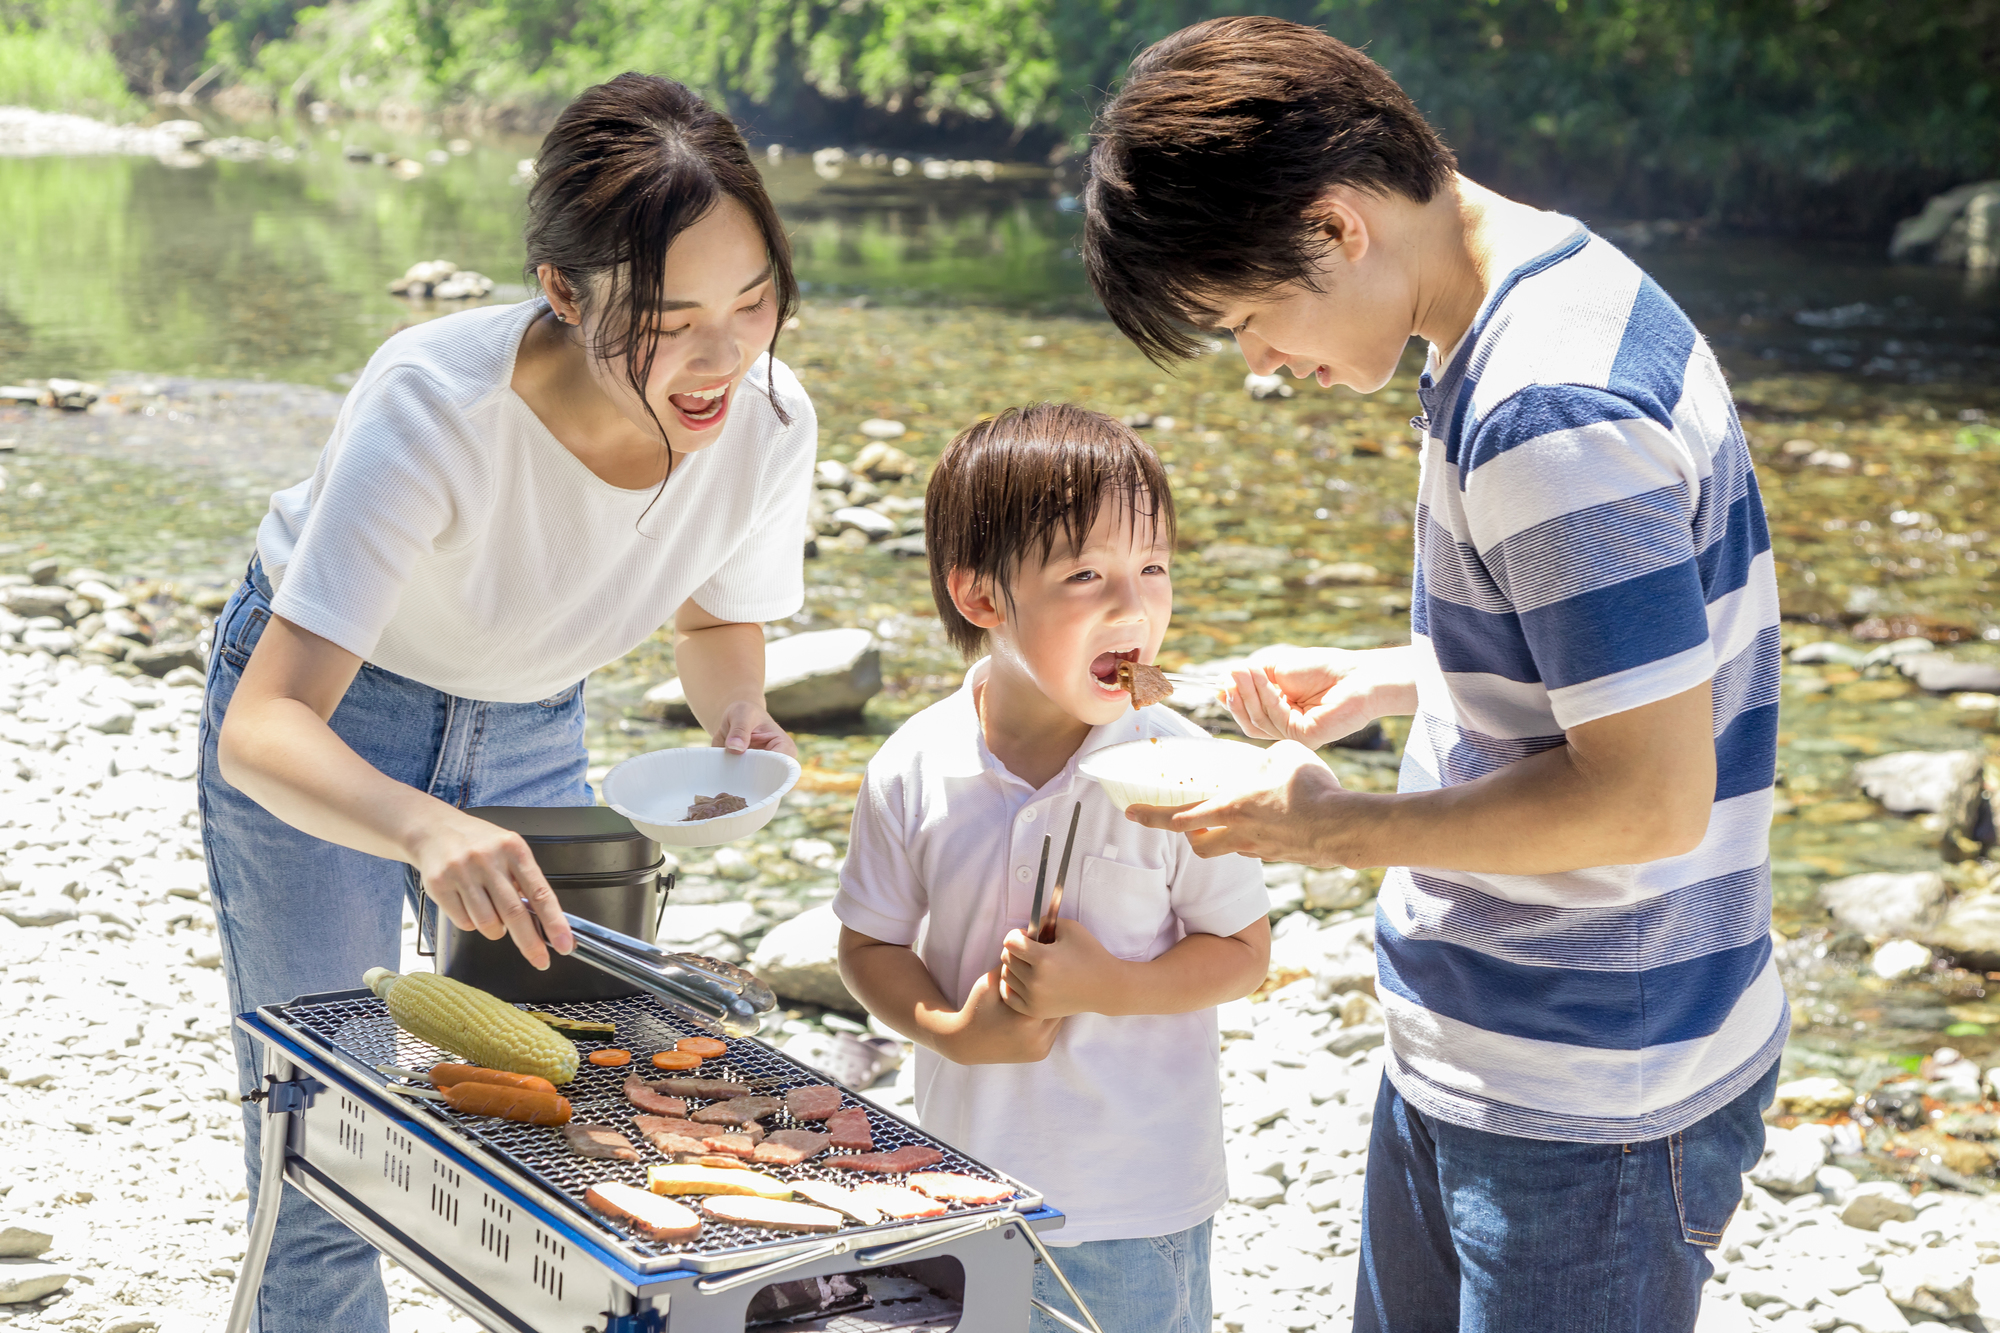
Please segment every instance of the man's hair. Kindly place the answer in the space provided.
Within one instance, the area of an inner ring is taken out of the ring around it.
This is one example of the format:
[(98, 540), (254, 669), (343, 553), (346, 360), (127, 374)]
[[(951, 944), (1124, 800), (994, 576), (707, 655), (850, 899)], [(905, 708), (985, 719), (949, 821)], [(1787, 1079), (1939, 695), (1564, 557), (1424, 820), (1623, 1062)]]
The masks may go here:
[(1158, 364), (1191, 357), (1205, 347), (1188, 325), (1215, 326), (1221, 299), (1261, 296), (1287, 283), (1308, 282), (1329, 241), (1310, 213), (1325, 189), (1342, 184), (1427, 202), (1454, 176), (1456, 157), (1389, 75), (1365, 55), (1317, 29), (1272, 17), (1217, 18), (1181, 30), (1143, 51), (1094, 125), (1081, 252), (1091, 283), (1116, 325)]
[(953, 602), (948, 582), (952, 569), (967, 569), (1013, 604), (1011, 582), (1025, 560), (1049, 561), (1061, 541), (1065, 550), (1080, 549), (1106, 502), (1128, 506), (1132, 523), (1172, 545), (1178, 529), (1168, 480), (1157, 454), (1128, 427), (1103, 414), (1070, 405), (1044, 403), (1005, 411), (967, 427), (952, 440), (933, 469), (925, 493), (925, 537), (934, 600), (949, 640), (969, 661), (984, 649), (987, 632), (965, 619)]

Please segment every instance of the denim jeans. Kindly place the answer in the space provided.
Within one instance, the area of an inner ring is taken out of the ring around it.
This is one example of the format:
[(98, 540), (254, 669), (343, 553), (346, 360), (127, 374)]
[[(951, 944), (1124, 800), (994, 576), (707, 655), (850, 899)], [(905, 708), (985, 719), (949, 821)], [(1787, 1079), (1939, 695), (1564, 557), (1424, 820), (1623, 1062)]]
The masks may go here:
[(1478, 1131), (1427, 1117), (1406, 1102), (1385, 1076), (1377, 1097), (1369, 1150), (1354, 1333), (1687, 1333), (1695, 1327), (1702, 1285), (1714, 1270), (1707, 1257), (1741, 1199), (1742, 1177), (1761, 1157), (1765, 1129), (1760, 1112), (1772, 1102), (1778, 1075), (1776, 1063), (1757, 1085), (1684, 1131), (1660, 1139), (1622, 1144), (1593, 1144), (1529, 1139)]
[[(1212, 1325), (1210, 1282), (1210, 1246), (1212, 1221), (1179, 1232), (1157, 1237), (1098, 1241), (1052, 1249), (1057, 1263), (1106, 1333), (1209, 1333)], [(1046, 1264), (1035, 1265), (1032, 1291), (1035, 1298), (1081, 1323), (1085, 1322)], [(1032, 1313), (1031, 1333), (1068, 1333), (1038, 1310)]]
[[(216, 739), (234, 690), (271, 614), (269, 586), (255, 561), (216, 623), (202, 718), (198, 784), (205, 850), (232, 1013), (304, 994), (356, 988), (369, 966), (398, 966), (407, 867), (312, 837), (285, 824), (221, 778)], [(363, 665), (329, 721), (334, 732), (359, 755), (387, 775), (458, 807), (589, 805), (581, 684), (541, 703), (505, 704), (460, 699), (373, 666)], [(286, 1192), (253, 1328), (266, 1332), (387, 1333), (389, 1315), (375, 1250), (312, 1202)], [(261, 1108), (245, 1110), (247, 1183), (253, 1211), (259, 1187)], [(261, 1084), (261, 1051), (239, 1031), (233, 1034), (242, 1090)]]

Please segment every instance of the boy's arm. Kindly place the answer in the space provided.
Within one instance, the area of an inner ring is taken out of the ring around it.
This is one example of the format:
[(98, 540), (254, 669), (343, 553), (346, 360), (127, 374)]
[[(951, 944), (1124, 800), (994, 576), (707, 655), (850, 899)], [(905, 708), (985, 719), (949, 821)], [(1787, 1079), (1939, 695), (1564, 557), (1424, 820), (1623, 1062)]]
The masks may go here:
[(957, 1064), (1033, 1063), (1047, 1058), (1061, 1019), (1035, 1018), (1015, 1013), (1000, 999), (998, 968), (976, 980), (963, 1008), (952, 1007), (917, 954), (909, 947), (879, 941), (843, 925), (838, 946), (840, 973), (849, 991), (874, 1015), (898, 1032)]
[(1003, 945), (1002, 999), (1015, 1014), (1034, 1019), (1059, 1019), (1073, 1013), (1090, 1012), (1113, 1016), (1181, 1014), (1208, 1008), (1253, 993), (1267, 976), (1270, 945), (1269, 918), (1262, 917), (1230, 937), (1192, 932), (1153, 960), (1135, 961), (1113, 957), (1080, 922), (1060, 917), (1055, 942), (1043, 945), (1019, 929), (1009, 933)]

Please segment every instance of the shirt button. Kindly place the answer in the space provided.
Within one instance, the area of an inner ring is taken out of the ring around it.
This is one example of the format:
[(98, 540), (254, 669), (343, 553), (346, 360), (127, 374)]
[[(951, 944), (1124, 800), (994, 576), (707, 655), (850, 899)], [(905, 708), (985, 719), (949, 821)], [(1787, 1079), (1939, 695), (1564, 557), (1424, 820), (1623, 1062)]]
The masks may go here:
[(1034, 808), (1030, 808), (1024, 811), (1022, 817), (1025, 822), (1033, 822), (1037, 819), (1038, 813)]
[(1027, 882), (1030, 877), (1030, 869), (1025, 865), (1017, 867), (1016, 876), (1018, 881)]

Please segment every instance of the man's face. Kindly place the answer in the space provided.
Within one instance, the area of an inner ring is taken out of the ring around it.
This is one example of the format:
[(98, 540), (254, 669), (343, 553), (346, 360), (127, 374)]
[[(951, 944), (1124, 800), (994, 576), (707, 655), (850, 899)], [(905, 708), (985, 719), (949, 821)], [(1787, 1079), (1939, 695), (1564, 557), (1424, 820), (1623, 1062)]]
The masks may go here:
[(1221, 330), (1232, 334), (1249, 368), (1257, 374), (1272, 374), (1287, 368), (1296, 378), (1315, 378), (1323, 389), (1340, 383), (1365, 394), (1382, 388), (1395, 372), (1415, 326), (1415, 286), (1394, 261), (1396, 252), (1377, 236), (1351, 262), (1344, 247), (1330, 245), (1319, 260), (1311, 282), (1292, 282), (1267, 293), (1218, 301)]

